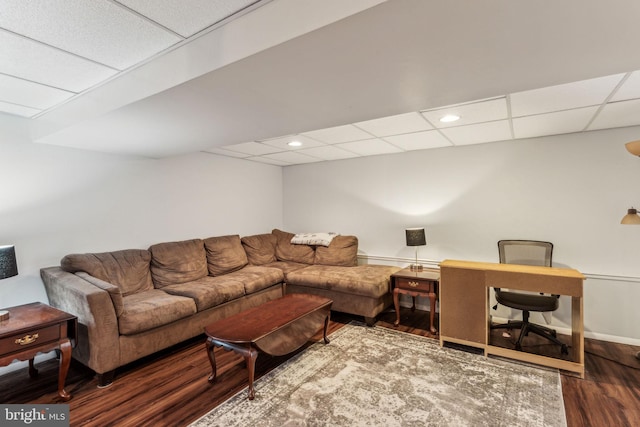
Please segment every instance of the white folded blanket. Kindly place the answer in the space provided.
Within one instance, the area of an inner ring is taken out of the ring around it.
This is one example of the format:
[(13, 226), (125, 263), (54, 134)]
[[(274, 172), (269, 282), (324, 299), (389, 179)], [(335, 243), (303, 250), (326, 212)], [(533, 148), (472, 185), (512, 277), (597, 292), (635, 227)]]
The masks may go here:
[(334, 237), (338, 236), (340, 234), (333, 232), (323, 232), (319, 233), (303, 233), (295, 234), (291, 241), (292, 244), (299, 244), (314, 245), (329, 246)]

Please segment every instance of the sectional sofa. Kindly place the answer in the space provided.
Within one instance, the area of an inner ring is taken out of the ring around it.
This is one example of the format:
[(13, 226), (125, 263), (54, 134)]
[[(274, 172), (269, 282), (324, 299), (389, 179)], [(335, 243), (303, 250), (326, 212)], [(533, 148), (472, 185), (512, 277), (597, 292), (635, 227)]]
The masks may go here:
[(307, 293), (325, 296), (333, 300), (332, 309), (365, 317), (368, 324), (373, 324), (377, 315), (390, 305), (389, 276), (400, 268), (380, 265), (357, 265), (358, 239), (354, 236), (336, 236), (326, 245), (291, 243), (294, 234), (275, 229), (270, 233), (241, 237), (234, 235), (155, 244), (147, 249), (130, 249), (103, 253), (71, 254), (61, 259), (61, 266), (41, 268), (41, 275), (51, 305), (78, 316), (79, 327), (77, 347), (73, 350), (73, 357), (97, 373), (100, 387), (108, 385), (113, 381), (116, 368), (203, 333), (204, 325), (289, 293)]

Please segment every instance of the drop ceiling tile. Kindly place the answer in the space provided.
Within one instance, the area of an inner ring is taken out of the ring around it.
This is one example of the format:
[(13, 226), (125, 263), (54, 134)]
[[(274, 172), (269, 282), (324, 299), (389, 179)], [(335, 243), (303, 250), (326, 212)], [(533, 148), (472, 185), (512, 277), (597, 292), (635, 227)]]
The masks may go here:
[(168, 28), (184, 37), (188, 37), (220, 21), (254, 3), (257, 0), (219, 0), (215, 1), (207, 0), (118, 0), (118, 2)]
[(268, 159), (284, 162), (290, 164), (299, 164), (317, 162), (322, 160), (297, 152), (289, 151), (291, 152), (283, 152), (261, 156), (262, 157)]
[(256, 142), (248, 142), (244, 143), (229, 145), (220, 147), (220, 148), (245, 154), (257, 156), (266, 154), (275, 153), (281, 151), (280, 149), (270, 146)]
[(0, 26), (13, 32), (75, 54), (89, 58), (97, 62), (122, 70), (156, 54), (181, 41), (180, 37), (154, 24), (114, 3), (106, 1), (62, 0), (36, 1), (10, 0), (2, 0), (2, 13), (0, 13)]
[(372, 135), (352, 125), (344, 125), (335, 127), (305, 132), (302, 135), (319, 141), (328, 144), (333, 144), (354, 141), (368, 139), (371, 139)]
[(250, 156), (250, 154), (242, 153), (223, 149), (219, 148), (210, 148), (203, 151), (214, 154), (238, 158), (246, 158)]
[(116, 74), (117, 70), (101, 65), (23, 37), (8, 32), (0, 31), (0, 73), (40, 83), (57, 88), (78, 93), (87, 89)]
[(279, 166), (286, 166), (291, 165), (291, 163), (279, 161), (280, 160), (271, 159), (264, 157), (258, 156), (254, 156), (256, 157), (249, 157), (245, 160), (249, 160), (262, 163)]
[[(261, 143), (282, 149), (279, 151), (292, 150), (299, 150), (304, 148), (308, 148), (321, 146), (325, 145), (313, 139), (306, 137), (302, 135), (291, 135), (289, 136), (265, 140), (258, 141)], [(287, 145), (293, 141), (297, 141), (303, 144), (298, 147), (294, 147)]]
[(358, 157), (355, 153), (344, 150), (335, 145), (323, 145), (323, 146), (299, 150), (300, 153), (306, 154), (319, 159), (326, 160), (335, 160), (351, 158)]
[(506, 140), (512, 139), (511, 132), (508, 120), (500, 120), (502, 121), (489, 122), (444, 129), (442, 131), (445, 135), (450, 140), (456, 145), (467, 145)]
[(433, 129), (433, 127), (417, 112), (410, 113), (381, 118), (362, 122), (354, 123), (355, 126), (364, 130), (377, 137), (381, 137), (400, 134), (416, 132)]
[(342, 148), (362, 156), (372, 155), (387, 154), (401, 152), (403, 151), (401, 149), (380, 139), (370, 139), (364, 140), (339, 144), (337, 147)]
[(9, 103), (4, 102), (0, 101), (0, 112), (3, 112), (25, 117), (31, 117), (37, 114), (43, 110), (31, 108)]
[(384, 138), (384, 140), (404, 150), (417, 150), (442, 147), (451, 146), (452, 144), (439, 132), (435, 130), (426, 131), (390, 136)]
[(69, 98), (75, 94), (62, 90), (1, 74), (0, 75), (0, 101), (6, 102), (36, 109), (47, 109)]
[(614, 96), (612, 97), (610, 101), (615, 101), (628, 100), (633, 99), (640, 98), (640, 71), (634, 71), (618, 90)]
[(634, 100), (622, 101), (613, 103), (609, 103), (601, 110), (596, 118), (589, 127), (588, 130), (602, 129), (640, 125), (640, 99), (636, 99)]
[(515, 138), (528, 138), (549, 135), (570, 133), (583, 131), (599, 108), (598, 106), (594, 106), (575, 109), (517, 118), (512, 119)]
[[(450, 106), (422, 112), (422, 115), (432, 124), (437, 128), (444, 128), (500, 120), (508, 118), (508, 110), (505, 96), (500, 98), (492, 99), (469, 103)], [(460, 116), (460, 120), (454, 122), (446, 123), (440, 122), (441, 117), (449, 114), (454, 114)]]
[(518, 117), (589, 106), (598, 105), (604, 102), (624, 76), (624, 73), (549, 87), (510, 94), (512, 117)]

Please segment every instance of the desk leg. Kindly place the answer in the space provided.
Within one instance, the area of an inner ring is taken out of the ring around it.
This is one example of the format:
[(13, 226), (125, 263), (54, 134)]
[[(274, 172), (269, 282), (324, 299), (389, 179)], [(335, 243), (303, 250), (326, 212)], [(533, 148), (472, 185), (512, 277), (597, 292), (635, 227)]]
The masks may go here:
[(400, 316), (399, 295), (399, 288), (395, 288), (393, 292), (394, 310), (395, 308), (396, 314), (396, 321), (394, 322), (394, 326), (398, 326), (400, 322)]
[(36, 378), (38, 374), (38, 370), (35, 367), (33, 358), (29, 359), (29, 370), (28, 370), (30, 378)]
[(572, 323), (571, 327), (572, 331), (572, 356), (574, 362), (579, 363), (582, 367), (582, 371), (579, 373), (581, 378), (584, 379), (584, 336), (583, 303), (583, 297), (571, 297)]
[(59, 395), (63, 401), (67, 401), (71, 399), (72, 395), (64, 390), (65, 382), (68, 372), (71, 360), (71, 356), (72, 348), (70, 340), (66, 337), (60, 344), (60, 351), (61, 353), (59, 367), (58, 392)]

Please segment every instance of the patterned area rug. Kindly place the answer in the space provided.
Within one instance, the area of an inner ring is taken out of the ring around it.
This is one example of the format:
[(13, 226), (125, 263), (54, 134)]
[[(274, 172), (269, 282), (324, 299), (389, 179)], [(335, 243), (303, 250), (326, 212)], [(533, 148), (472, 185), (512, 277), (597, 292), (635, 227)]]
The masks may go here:
[(192, 427), (249, 425), (270, 426), (510, 426), (566, 426), (560, 378), (558, 371), (490, 358), (458, 350), (440, 347), (437, 341), (381, 327), (369, 327), (352, 323), (331, 334), (331, 344), (316, 343), (256, 381), (256, 398), (248, 401), (245, 389), (193, 423)]

